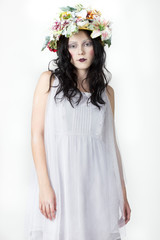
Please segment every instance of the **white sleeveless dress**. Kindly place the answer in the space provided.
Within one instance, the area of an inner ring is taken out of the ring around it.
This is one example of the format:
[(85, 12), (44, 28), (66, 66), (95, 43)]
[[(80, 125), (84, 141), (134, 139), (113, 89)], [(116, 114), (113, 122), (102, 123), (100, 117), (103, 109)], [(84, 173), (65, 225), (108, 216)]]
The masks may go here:
[[(103, 98), (106, 103), (100, 110), (89, 101), (87, 106), (87, 101), (92, 93), (82, 92), (83, 98), (78, 105), (74, 104), (74, 109), (66, 98), (61, 102), (59, 98), (55, 104), (54, 97), (58, 87), (51, 87), (48, 97), (46, 108), (45, 117), (44, 139), (48, 172), (51, 184), (56, 194), (57, 206), (56, 218), (51, 220), (46, 218), (40, 211), (39, 206), (39, 187), (35, 168), (33, 173), (33, 177), (30, 188), (26, 211), (25, 228), (26, 240), (116, 240), (121, 239), (126, 236), (125, 227), (125, 222), (123, 212), (123, 195), (120, 178), (122, 174), (118, 166), (118, 156), (116, 148), (114, 130), (114, 122), (109, 99), (105, 90), (102, 95)], [(58, 86), (59, 80), (56, 76), (52, 86)], [(62, 92), (56, 96), (61, 99)], [(79, 93), (73, 98), (77, 100)]]

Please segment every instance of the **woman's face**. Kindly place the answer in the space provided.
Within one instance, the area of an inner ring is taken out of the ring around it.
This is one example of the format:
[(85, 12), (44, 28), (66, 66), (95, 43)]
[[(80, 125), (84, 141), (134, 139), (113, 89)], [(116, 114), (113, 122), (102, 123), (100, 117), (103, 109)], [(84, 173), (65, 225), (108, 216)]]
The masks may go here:
[[(93, 44), (91, 38), (84, 32), (86, 31), (79, 31), (78, 33), (74, 34), (69, 38), (68, 45), (68, 50), (70, 53), (72, 58), (71, 59), (71, 63), (79, 70), (87, 70), (90, 66), (93, 61), (94, 57), (94, 53)], [(86, 61), (78, 61), (83, 58)]]

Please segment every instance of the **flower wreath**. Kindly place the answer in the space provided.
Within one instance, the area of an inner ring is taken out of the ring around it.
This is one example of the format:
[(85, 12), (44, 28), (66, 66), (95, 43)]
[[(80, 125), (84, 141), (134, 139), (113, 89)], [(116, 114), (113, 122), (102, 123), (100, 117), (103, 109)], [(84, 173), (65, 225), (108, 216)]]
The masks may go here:
[(43, 48), (40, 50), (42, 51), (47, 47), (50, 51), (57, 52), (57, 42), (60, 38), (61, 34), (68, 38), (73, 34), (78, 33), (78, 30), (81, 29), (93, 31), (92, 32), (90, 36), (91, 38), (95, 38), (99, 36), (101, 36), (101, 42), (103, 46), (108, 45), (109, 48), (111, 44), (111, 39), (112, 31), (111, 26), (112, 22), (110, 21), (106, 21), (103, 17), (102, 19), (100, 11), (93, 9), (93, 11), (90, 7), (86, 8), (81, 4), (78, 4), (74, 6), (76, 7), (72, 7), (68, 6), (59, 8), (62, 10), (59, 14), (59, 19), (54, 18), (54, 22), (50, 30), (51, 32), (50, 36), (46, 36), (45, 38), (45, 42)]

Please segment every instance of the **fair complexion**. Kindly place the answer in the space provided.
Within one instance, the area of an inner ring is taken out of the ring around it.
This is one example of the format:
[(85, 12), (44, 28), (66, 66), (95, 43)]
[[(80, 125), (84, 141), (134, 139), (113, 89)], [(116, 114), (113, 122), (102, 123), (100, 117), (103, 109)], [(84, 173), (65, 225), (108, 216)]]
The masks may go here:
[[(81, 85), (82, 81), (86, 76), (89, 68), (93, 61), (94, 57), (94, 51), (93, 44), (91, 38), (84, 32), (86, 31), (79, 31), (78, 33), (74, 34), (69, 38), (68, 45), (68, 51), (70, 52), (72, 59), (71, 57), (71, 62), (76, 68), (77, 69), (78, 85)], [(79, 60), (80, 58), (84, 58), (87, 60), (83, 62), (81, 62)], [(89, 92), (87, 84), (85, 82), (84, 86), (86, 90), (86, 87)], [(81, 91), (85, 90), (83, 88), (82, 90), (80, 86), (80, 91)]]
[(52, 187), (51, 186), (49, 178), (47, 169), (45, 152), (44, 141), (44, 124), (45, 110), (48, 94), (49, 93), (44, 93), (48, 90), (49, 86), (49, 79), (51, 72), (47, 71), (42, 73), (39, 79), (34, 93), (33, 102), (32, 112), (31, 125), (31, 141), (33, 158), (38, 178), (39, 188), (39, 208), (41, 212), (45, 217), (50, 219), (55, 218), (56, 204), (56, 196), (54, 191)]
[[(124, 210), (125, 224), (127, 224), (127, 223), (130, 219), (131, 211), (127, 198), (127, 196), (125, 184), (123, 178), (123, 176), (121, 180), (122, 182), (123, 193), (124, 199)], [(108, 85), (106, 90), (108, 97), (110, 101), (111, 109), (112, 109), (113, 117), (114, 118), (115, 107), (114, 94), (114, 89), (110, 86)], [(122, 171), (121, 159), (119, 162), (121, 170), (119, 171)], [(119, 154), (120, 157), (120, 155), (119, 149), (116, 142), (116, 146), (118, 150)], [(107, 88), (109, 92), (109, 93), (108, 95)]]

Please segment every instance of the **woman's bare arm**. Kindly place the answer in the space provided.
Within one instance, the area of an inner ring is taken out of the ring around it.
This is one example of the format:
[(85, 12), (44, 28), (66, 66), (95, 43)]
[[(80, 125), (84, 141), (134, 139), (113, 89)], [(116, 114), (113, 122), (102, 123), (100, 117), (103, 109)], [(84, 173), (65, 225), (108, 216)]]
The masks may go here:
[[(114, 134), (115, 138), (116, 150), (117, 154), (118, 162), (120, 173), (121, 181), (123, 190), (123, 194), (125, 198), (127, 198), (126, 189), (124, 179), (123, 173), (122, 162), (121, 155), (117, 144), (116, 137)], [(114, 94), (114, 89), (110, 86), (108, 84), (107, 88), (109, 92), (109, 95), (107, 91), (107, 94), (109, 98), (113, 114), (113, 120), (114, 118), (115, 107)], [(115, 135), (115, 132), (114, 133)]]
[(33, 100), (32, 114), (31, 123), (31, 142), (33, 158), (38, 178), (38, 182), (40, 187), (43, 187), (47, 185), (50, 185), (47, 168), (46, 161), (45, 149), (44, 144), (44, 129), (45, 111), (48, 95), (48, 93), (46, 93), (49, 88), (49, 80), (51, 73), (50, 71), (44, 71), (40, 76), (37, 84), (35, 90)]
[[(56, 210), (56, 196), (54, 190), (51, 185), (49, 177), (48, 172), (46, 161), (46, 157), (44, 141), (44, 131), (45, 115), (45, 111), (49, 92), (46, 91), (49, 89), (49, 85), (50, 81), (49, 81), (51, 73), (50, 71), (46, 71), (41, 74), (39, 79), (34, 93), (33, 102), (32, 114), (31, 125), (31, 138), (32, 152), (35, 165), (38, 179), (39, 187), (39, 208), (41, 212), (45, 217), (50, 219), (55, 218)], [(54, 77), (51, 82), (51, 86), (54, 80)]]

